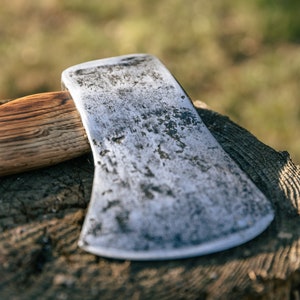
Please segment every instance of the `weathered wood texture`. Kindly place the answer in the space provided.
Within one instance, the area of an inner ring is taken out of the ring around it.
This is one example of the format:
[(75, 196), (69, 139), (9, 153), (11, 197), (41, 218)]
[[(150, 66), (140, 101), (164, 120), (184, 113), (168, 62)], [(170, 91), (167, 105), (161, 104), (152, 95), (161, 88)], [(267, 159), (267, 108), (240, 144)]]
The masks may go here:
[(89, 145), (80, 118), (73, 101), (67, 92), (51, 92), (24, 97), (4, 104), (0, 106), (0, 176), (26, 171), (55, 164), (81, 155), (89, 152)]
[(0, 182), (0, 299), (295, 299), (300, 298), (300, 167), (293, 164), (287, 153), (277, 152), (257, 140), (254, 136), (225, 117), (206, 109), (199, 108), (198, 112), (213, 134), (223, 147), (250, 177), (272, 202), (276, 211), (275, 220), (265, 232), (247, 244), (219, 253), (202, 257), (173, 261), (149, 262), (136, 262), (109, 260), (86, 253), (77, 248), (77, 241), (88, 203), (93, 179), (93, 166), (91, 154), (58, 165), (40, 170), (2, 178)]

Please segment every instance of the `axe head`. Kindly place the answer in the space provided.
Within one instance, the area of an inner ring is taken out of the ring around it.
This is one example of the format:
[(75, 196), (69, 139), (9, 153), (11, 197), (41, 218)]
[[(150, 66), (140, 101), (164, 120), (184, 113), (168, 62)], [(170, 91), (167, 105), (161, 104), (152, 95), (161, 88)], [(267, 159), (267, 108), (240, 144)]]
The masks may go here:
[(79, 241), (80, 247), (95, 254), (113, 258), (137, 260), (170, 259), (202, 255), (215, 252), (239, 245), (257, 236), (269, 225), (274, 216), (271, 204), (219, 145), (202, 121), (185, 92), (171, 74), (158, 59), (150, 55), (136, 54), (87, 62), (69, 68), (62, 73), (62, 82), (73, 98), (80, 114), (93, 152), (95, 171), (91, 199)]

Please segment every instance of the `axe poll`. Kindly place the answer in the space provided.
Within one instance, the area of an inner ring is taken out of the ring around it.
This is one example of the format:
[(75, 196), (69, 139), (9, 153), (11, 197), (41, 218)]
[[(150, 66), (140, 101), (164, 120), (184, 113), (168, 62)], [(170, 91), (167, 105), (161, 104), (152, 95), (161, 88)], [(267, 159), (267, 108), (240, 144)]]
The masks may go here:
[(176, 80), (158, 59), (148, 54), (134, 54), (88, 62), (71, 67), (62, 73), (62, 83), (65, 91), (35, 95), (18, 99), (0, 106), (0, 176), (50, 165), (87, 153), (92, 149), (95, 168), (91, 199), (79, 241), (79, 246), (94, 254), (113, 258), (139, 260), (174, 259), (206, 254), (224, 250), (249, 241), (266, 229), (273, 219), (274, 213), (271, 204), (221, 147), (201, 120), (188, 96)]

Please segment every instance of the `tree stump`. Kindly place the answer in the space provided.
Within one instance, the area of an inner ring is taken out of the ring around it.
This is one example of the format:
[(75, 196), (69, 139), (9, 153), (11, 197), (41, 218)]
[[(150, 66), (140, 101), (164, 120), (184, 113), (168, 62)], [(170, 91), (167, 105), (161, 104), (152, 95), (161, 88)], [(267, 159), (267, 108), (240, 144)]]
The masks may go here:
[(292, 162), (287, 152), (278, 152), (263, 144), (247, 131), (223, 116), (205, 108), (198, 108), (197, 111), (209, 129), (228, 154), (234, 159), (272, 203), (276, 212), (274, 221), (263, 233), (253, 240), (241, 246), (215, 254), (180, 260), (152, 262), (137, 262), (106, 259), (85, 252), (77, 247), (77, 242), (88, 204), (93, 180), (93, 164), (91, 154), (58, 165), (31, 172), (0, 178), (0, 299), (168, 299), (300, 299), (300, 168)]

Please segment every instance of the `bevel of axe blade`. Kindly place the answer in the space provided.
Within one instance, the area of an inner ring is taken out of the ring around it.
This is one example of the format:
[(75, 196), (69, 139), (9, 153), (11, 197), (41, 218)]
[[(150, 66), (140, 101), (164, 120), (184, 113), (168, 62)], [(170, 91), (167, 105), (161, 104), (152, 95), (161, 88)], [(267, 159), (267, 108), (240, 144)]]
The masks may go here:
[(187, 95), (170, 73), (157, 58), (143, 53), (92, 61), (74, 66), (64, 71), (62, 77), (63, 86), (69, 91), (81, 116), (93, 153), (95, 168), (92, 196), (78, 245), (87, 251), (102, 256), (122, 259), (141, 260), (171, 259), (202, 255), (215, 252), (239, 245), (257, 236), (270, 224), (274, 216), (271, 204), (219, 145), (200, 118)]

